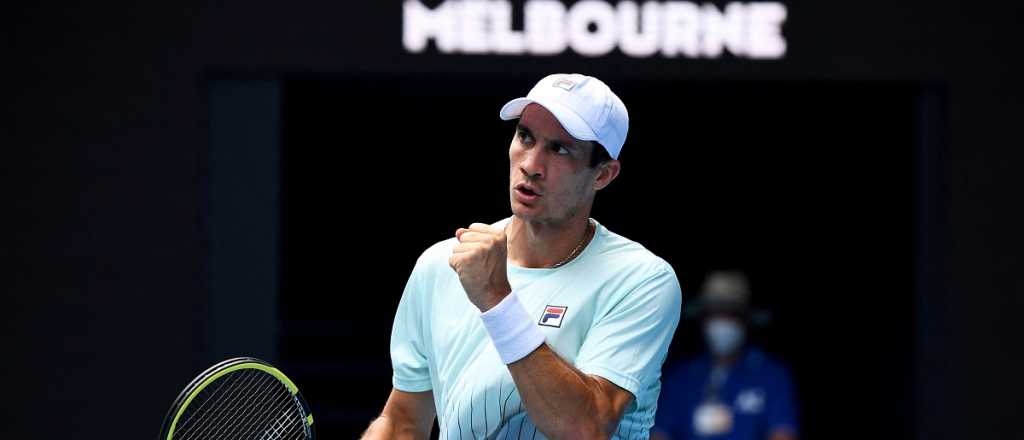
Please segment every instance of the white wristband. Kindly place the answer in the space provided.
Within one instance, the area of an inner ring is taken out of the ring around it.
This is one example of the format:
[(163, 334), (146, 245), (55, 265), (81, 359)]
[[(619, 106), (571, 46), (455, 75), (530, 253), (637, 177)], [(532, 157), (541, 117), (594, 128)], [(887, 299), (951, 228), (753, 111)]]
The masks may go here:
[(510, 293), (497, 305), (481, 314), (482, 321), (489, 334), (493, 344), (505, 364), (509, 364), (519, 360), (531, 353), (546, 341), (544, 334), (532, 320), (514, 293)]

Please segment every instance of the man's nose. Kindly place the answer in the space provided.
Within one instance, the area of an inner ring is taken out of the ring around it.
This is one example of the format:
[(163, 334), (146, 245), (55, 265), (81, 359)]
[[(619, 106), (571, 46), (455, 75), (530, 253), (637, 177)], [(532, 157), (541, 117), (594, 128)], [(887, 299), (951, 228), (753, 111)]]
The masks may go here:
[(544, 153), (544, 148), (537, 146), (526, 151), (524, 159), (520, 164), (520, 168), (524, 175), (531, 179), (539, 179), (543, 177), (545, 172), (545, 165), (546, 157)]

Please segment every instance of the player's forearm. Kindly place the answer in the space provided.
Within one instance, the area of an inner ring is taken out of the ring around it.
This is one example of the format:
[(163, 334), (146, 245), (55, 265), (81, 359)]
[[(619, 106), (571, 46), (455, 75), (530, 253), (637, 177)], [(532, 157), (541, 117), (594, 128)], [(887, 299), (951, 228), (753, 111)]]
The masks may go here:
[(404, 392), (394, 388), (381, 414), (370, 426), (361, 438), (365, 440), (420, 439), (428, 439), (435, 416), (431, 392)]
[(541, 432), (554, 439), (592, 439), (609, 438), (617, 426), (619, 416), (614, 413), (613, 405), (602, 391), (596, 379), (577, 370), (553, 351), (546, 345), (541, 345), (537, 350), (508, 366), (529, 416)]
[(395, 440), (399, 439), (404, 440), (409, 439), (419, 440), (429, 438), (429, 435), (425, 435), (412, 423), (402, 423), (392, 417), (386, 415), (382, 415), (372, 422), (370, 426), (360, 439), (365, 440)]
[(384, 416), (380, 416), (372, 422), (361, 438), (363, 440), (386, 440), (394, 437), (394, 430), (389, 420)]

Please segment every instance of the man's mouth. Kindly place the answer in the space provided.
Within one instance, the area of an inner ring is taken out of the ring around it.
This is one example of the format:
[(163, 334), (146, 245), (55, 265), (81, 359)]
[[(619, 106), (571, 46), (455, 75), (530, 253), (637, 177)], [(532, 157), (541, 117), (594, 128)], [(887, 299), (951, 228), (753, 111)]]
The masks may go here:
[(515, 190), (524, 195), (531, 197), (538, 197), (542, 195), (537, 189), (527, 184), (520, 183), (515, 186)]

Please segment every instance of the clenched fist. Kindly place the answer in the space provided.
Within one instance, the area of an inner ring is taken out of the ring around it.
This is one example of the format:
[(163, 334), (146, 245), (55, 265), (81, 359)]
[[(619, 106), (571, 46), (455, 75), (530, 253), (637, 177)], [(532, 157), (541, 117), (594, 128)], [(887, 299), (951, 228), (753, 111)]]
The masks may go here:
[(479, 223), (474, 223), (468, 228), (459, 228), (455, 234), (459, 242), (449, 259), (449, 264), (457, 273), (470, 301), (483, 312), (488, 310), (503, 300), (511, 291), (507, 276), (507, 238), (504, 230)]

